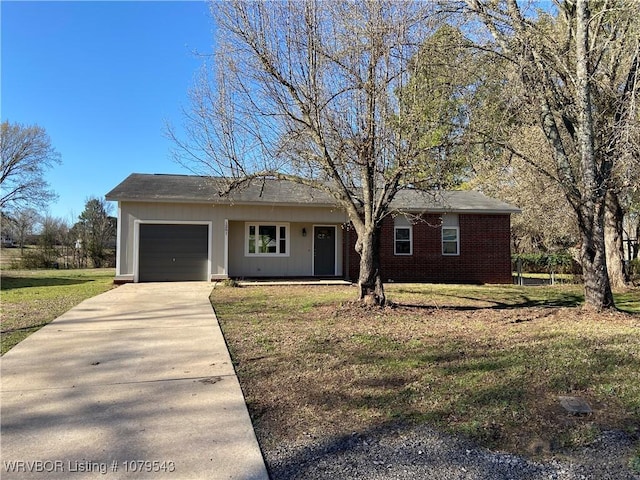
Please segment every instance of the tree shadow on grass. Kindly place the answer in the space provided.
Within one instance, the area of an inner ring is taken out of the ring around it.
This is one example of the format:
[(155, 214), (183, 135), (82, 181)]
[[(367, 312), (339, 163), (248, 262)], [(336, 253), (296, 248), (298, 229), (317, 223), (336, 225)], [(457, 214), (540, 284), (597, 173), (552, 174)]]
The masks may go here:
[(27, 332), (31, 331), (35, 332), (46, 325), (51, 322), (42, 322), (37, 324), (21, 327), (4, 329), (0, 331), (0, 334), (4, 335), (19, 332)]
[(561, 296), (553, 298), (538, 298), (521, 295), (508, 302), (487, 298), (456, 295), (441, 294), (441, 296), (474, 301), (480, 303), (491, 303), (491, 305), (438, 305), (412, 304), (399, 302), (394, 304), (399, 307), (417, 309), (426, 309), (430, 310), (435, 308), (439, 310), (465, 311), (488, 310), (504, 310), (526, 308), (544, 308), (575, 307), (580, 306), (584, 300), (584, 296), (577, 294), (566, 293)]
[(88, 283), (94, 281), (93, 279), (53, 277), (13, 277), (10, 275), (3, 274), (0, 286), (0, 290), (5, 291), (19, 288), (61, 286), (74, 285)]

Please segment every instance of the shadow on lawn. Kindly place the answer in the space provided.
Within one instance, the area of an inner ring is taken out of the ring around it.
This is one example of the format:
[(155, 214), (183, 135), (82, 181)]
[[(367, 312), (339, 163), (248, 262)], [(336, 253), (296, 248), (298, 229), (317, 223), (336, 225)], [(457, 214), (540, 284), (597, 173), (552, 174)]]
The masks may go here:
[(0, 290), (8, 290), (20, 288), (37, 287), (63, 286), (70, 285), (75, 285), (87, 283), (94, 281), (93, 279), (52, 277), (37, 278), (35, 277), (13, 277), (9, 275), (3, 275), (0, 286)]
[(398, 302), (394, 304), (399, 307), (432, 310), (436, 308), (439, 310), (449, 310), (461, 312), (480, 310), (515, 310), (519, 308), (532, 308), (536, 307), (540, 308), (575, 307), (582, 305), (583, 301), (583, 297), (579, 295), (567, 295), (566, 297), (551, 300), (529, 299), (524, 299), (515, 303), (500, 302), (495, 300), (489, 300), (482, 298), (474, 298), (457, 296), (454, 298), (462, 298), (479, 302), (491, 302), (495, 305), (442, 305), (435, 307), (432, 305), (422, 305)]
[(4, 329), (0, 331), (0, 334), (4, 336), (5, 335), (18, 332), (34, 332), (38, 330), (48, 324), (50, 322), (43, 322), (35, 325), (31, 325), (23, 327), (11, 328), (4, 330)]
[[(457, 299), (462, 299), (482, 303), (491, 303), (494, 305), (438, 305), (437, 308), (441, 310), (466, 311), (485, 310), (502, 310), (526, 308), (536, 308), (576, 307), (582, 304), (584, 300), (583, 295), (566, 293), (555, 298), (540, 298), (530, 297), (523, 295), (509, 302), (505, 302), (493, 299), (478, 297), (445, 294), (441, 294), (441, 296)], [(399, 302), (394, 305), (401, 307), (419, 309), (433, 309), (435, 305), (411, 304)]]

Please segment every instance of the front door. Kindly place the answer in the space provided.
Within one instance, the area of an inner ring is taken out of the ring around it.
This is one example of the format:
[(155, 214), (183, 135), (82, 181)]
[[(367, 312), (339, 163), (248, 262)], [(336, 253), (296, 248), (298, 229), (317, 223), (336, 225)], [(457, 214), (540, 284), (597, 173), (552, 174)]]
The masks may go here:
[(314, 276), (335, 276), (336, 245), (336, 226), (314, 226)]

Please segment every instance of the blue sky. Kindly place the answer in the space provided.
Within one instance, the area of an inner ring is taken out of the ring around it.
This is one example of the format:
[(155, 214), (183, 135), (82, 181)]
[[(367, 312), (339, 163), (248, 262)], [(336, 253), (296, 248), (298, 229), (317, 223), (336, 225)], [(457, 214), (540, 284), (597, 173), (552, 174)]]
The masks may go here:
[(47, 213), (75, 223), (89, 196), (103, 196), (132, 172), (149, 173), (190, 173), (170, 159), (170, 141), (163, 136), (165, 120), (179, 126), (182, 121), (181, 109), (188, 107), (188, 92), (204, 60), (193, 52), (211, 53), (214, 38), (208, 3), (201, 1), (67, 1), (47, 2), (2, 0), (0, 4), (1, 24), (1, 98), (0, 110), (2, 121), (41, 125), (47, 132), (55, 149), (61, 154), (62, 164), (48, 171), (47, 180), (60, 198)]

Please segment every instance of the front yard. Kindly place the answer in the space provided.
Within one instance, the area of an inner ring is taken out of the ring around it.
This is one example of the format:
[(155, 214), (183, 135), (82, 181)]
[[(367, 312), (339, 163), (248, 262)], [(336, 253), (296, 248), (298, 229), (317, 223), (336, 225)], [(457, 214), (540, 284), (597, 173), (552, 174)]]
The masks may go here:
[(86, 269), (82, 270), (2, 270), (1, 287), (2, 315), (1, 340), (1, 354), (3, 355), (26, 337), (82, 301), (113, 288), (114, 269)]
[[(620, 429), (640, 437), (640, 288), (616, 294), (617, 305), (626, 311), (594, 315), (580, 311), (582, 296), (580, 286), (530, 287), (504, 286), (391, 285), (386, 288), (393, 307), (366, 309), (354, 303), (356, 288), (340, 286), (264, 286), (233, 288), (217, 284), (210, 297), (223, 328), (261, 445), (267, 450), (283, 442), (303, 442), (367, 431), (398, 422), (425, 423), (447, 431), (464, 434), (488, 447), (532, 455), (559, 451), (564, 447), (588, 444), (603, 430)], [(77, 303), (112, 288), (113, 269), (94, 270), (2, 271), (2, 353)], [(557, 397), (564, 395), (583, 397), (594, 410), (589, 416), (572, 416), (563, 409)], [(640, 472), (640, 449), (629, 462)]]
[[(579, 307), (582, 298), (579, 286), (532, 287), (500, 286), (387, 285), (387, 294), (395, 306), (383, 309), (367, 309), (353, 303), (357, 290), (352, 287), (226, 287), (218, 284), (210, 296), (229, 346), (261, 445), (267, 450), (283, 442), (297, 442), (371, 430), (394, 421), (424, 422), (447, 431), (464, 434), (488, 447), (532, 455), (552, 453), (564, 447), (588, 444), (603, 430), (619, 429), (640, 434), (640, 315), (620, 312), (597, 315), (583, 313)], [(559, 403), (559, 396), (582, 396), (593, 409), (592, 415), (576, 416), (567, 413)], [(640, 312), (640, 290), (636, 289), (617, 296), (618, 304), (629, 312)]]

